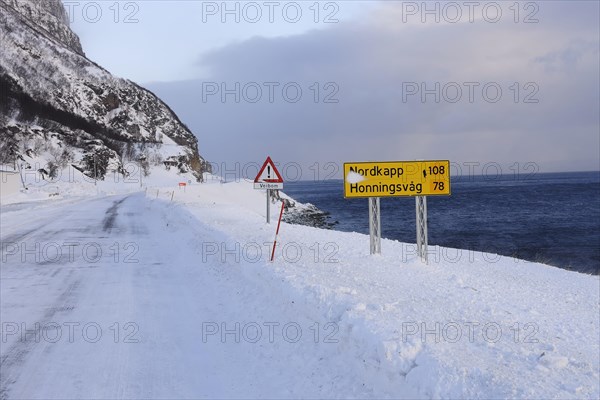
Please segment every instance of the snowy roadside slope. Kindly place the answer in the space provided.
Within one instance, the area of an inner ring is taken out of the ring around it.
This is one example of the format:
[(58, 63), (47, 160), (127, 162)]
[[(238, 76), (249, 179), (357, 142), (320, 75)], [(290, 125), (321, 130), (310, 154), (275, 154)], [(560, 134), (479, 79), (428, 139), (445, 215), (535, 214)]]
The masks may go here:
[[(242, 182), (189, 187), (185, 193), (176, 192), (175, 198), (203, 223), (226, 235), (227, 239), (220, 242), (202, 244), (202, 257), (209, 262), (244, 262), (243, 273), (262, 281), (270, 281), (293, 299), (299, 310), (313, 310), (320, 319), (332, 322), (347, 362), (340, 374), (360, 375), (372, 397), (412, 398), (416, 397), (435, 398), (598, 398), (600, 394), (600, 278), (496, 255), (434, 247), (430, 265), (424, 265), (414, 256), (414, 245), (384, 240), (382, 256), (369, 256), (368, 237), (362, 234), (337, 232), (287, 224), (282, 225), (275, 263), (268, 263), (268, 243), (273, 240), (275, 226), (264, 224), (264, 194), (253, 190), (249, 184)], [(273, 218), (280, 208), (274, 205)]]
[[(192, 182), (196, 180), (192, 173), (174, 173), (161, 168), (154, 168), (151, 175), (146, 177), (142, 175), (139, 168), (135, 169), (133, 164), (127, 164), (132, 167), (130, 176), (124, 177), (118, 173), (107, 174), (103, 180), (94, 181), (94, 179), (85, 175), (71, 166), (67, 168), (60, 170), (55, 178), (44, 178), (40, 173), (34, 170), (23, 170), (21, 175), (27, 190), (23, 190), (21, 185), (18, 193), (3, 195), (0, 190), (0, 204), (4, 206), (16, 203), (25, 203), (35, 201), (52, 200), (131, 193), (142, 191), (149, 187), (151, 191), (158, 187), (164, 187), (169, 184), (175, 186), (180, 182)], [(42, 158), (30, 159), (32, 165), (42, 165)]]

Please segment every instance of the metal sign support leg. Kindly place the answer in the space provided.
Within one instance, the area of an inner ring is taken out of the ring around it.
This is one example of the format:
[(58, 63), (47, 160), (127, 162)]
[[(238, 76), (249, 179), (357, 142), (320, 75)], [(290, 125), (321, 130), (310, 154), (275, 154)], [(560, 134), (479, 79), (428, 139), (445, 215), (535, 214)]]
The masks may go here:
[(269, 224), (270, 224), (270, 189), (267, 189), (266, 192), (266, 223)]
[(423, 262), (428, 263), (428, 243), (427, 220), (427, 207), (426, 196), (416, 196), (416, 222), (417, 244), (417, 253)]
[(369, 216), (370, 238), (370, 254), (381, 254), (381, 234), (380, 211), (380, 198), (376, 197), (369, 197)]

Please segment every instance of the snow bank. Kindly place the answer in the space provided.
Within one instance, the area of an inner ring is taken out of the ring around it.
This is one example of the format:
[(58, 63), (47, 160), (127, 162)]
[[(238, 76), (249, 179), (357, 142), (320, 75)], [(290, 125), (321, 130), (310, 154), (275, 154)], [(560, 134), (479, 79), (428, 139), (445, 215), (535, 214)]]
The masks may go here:
[[(414, 244), (383, 239), (381, 256), (369, 256), (369, 236), (286, 224), (282, 224), (275, 261), (269, 264), (269, 246), (274, 237), (275, 224), (265, 225), (265, 192), (253, 190), (249, 182), (196, 185), (175, 193), (174, 201), (184, 206), (202, 223), (226, 235), (228, 239), (220, 243), (202, 243), (202, 253), (207, 262), (241, 262), (246, 274), (270, 281), (315, 320), (329, 320), (348, 360), (339, 373), (363, 377), (369, 396), (401, 398), (508, 398), (598, 398), (600, 394), (600, 328), (599, 323), (600, 289), (599, 278), (544, 265), (491, 254), (430, 246), (430, 265), (425, 265), (417, 258)], [(276, 220), (279, 206), (272, 206), (272, 221)], [(360, 395), (356, 393), (342, 393), (341, 397)]]

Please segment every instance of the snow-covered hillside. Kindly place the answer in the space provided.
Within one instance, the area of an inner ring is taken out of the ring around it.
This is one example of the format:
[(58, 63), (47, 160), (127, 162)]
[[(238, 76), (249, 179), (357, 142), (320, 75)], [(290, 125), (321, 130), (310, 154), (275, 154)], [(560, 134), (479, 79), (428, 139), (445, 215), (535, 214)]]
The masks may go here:
[[(24, 164), (26, 168), (44, 169), (63, 168), (72, 163), (88, 175), (103, 178), (106, 172), (116, 171), (126, 175), (123, 164), (129, 161), (148, 163), (148, 173), (155, 167), (165, 169), (165, 161), (175, 166), (174, 170), (182, 173), (191, 172), (198, 180), (207, 165), (198, 153), (197, 139), (169, 108), (152, 93), (127, 80), (117, 78), (85, 57), (76, 34), (70, 30), (64, 9), (59, 1), (15, 0), (0, 0), (0, 40), (2, 47), (0, 54), (0, 149), (1, 163)], [(168, 153), (153, 151), (167, 142), (174, 144)], [(26, 157), (42, 157), (45, 162), (34, 166)], [(39, 146), (43, 142), (47, 151), (53, 151), (54, 155), (41, 154)]]
[[(265, 225), (265, 192), (254, 190), (249, 182), (224, 183), (208, 175), (205, 183), (180, 187), (166, 176), (140, 191), (136, 184), (114, 184), (112, 191), (120, 195), (66, 195), (41, 202), (17, 203), (2, 207), (3, 264), (1, 271), (2, 374), (0, 385), (5, 398), (542, 398), (598, 398), (600, 394), (600, 278), (496, 255), (431, 246), (430, 265), (423, 265), (416, 256), (414, 244), (383, 240), (381, 256), (370, 256), (368, 236), (282, 223), (274, 262), (269, 261), (276, 224)], [(272, 205), (272, 219), (276, 221), (280, 205)], [(40, 332), (36, 342), (36, 322)]]

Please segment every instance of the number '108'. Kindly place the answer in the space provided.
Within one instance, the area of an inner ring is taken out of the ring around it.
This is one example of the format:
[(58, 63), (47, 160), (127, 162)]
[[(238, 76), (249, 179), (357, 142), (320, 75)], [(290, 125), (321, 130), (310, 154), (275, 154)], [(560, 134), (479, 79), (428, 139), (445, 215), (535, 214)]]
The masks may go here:
[(443, 166), (430, 166), (429, 169), (429, 173), (432, 175), (445, 174), (445, 167)]

